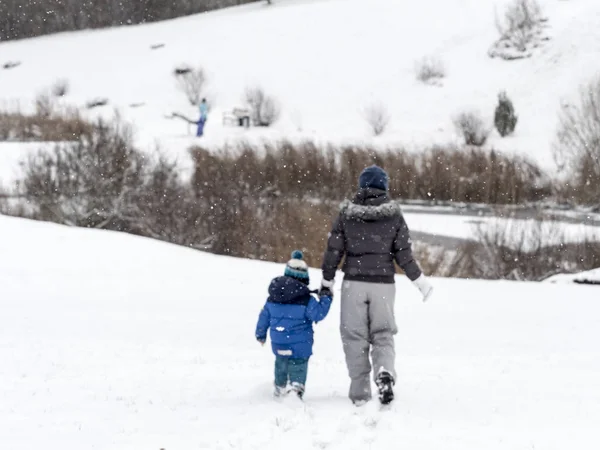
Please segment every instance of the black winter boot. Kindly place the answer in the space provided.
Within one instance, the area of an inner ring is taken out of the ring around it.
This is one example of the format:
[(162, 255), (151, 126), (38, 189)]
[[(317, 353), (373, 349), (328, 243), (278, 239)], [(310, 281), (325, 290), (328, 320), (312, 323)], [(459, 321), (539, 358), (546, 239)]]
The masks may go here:
[(386, 405), (390, 403), (394, 400), (394, 391), (393, 393), (394, 380), (393, 376), (387, 371), (381, 371), (378, 375), (375, 381), (379, 391), (379, 399), (382, 405)]

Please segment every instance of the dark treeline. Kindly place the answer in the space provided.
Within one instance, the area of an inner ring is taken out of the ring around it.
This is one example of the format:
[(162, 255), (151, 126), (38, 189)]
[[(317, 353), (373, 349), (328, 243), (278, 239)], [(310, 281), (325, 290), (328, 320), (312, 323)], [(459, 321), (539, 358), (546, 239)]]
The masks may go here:
[(133, 24), (164, 20), (206, 11), (253, 2), (254, 0), (1, 0), (0, 5), (0, 41), (27, 38), (59, 32)]

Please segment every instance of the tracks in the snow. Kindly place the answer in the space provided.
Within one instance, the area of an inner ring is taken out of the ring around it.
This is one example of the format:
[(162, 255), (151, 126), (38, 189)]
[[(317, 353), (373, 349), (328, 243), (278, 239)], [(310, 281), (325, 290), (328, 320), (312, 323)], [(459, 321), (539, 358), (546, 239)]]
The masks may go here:
[(269, 404), (261, 404), (251, 416), (254, 420), (236, 428), (233, 433), (221, 439), (214, 447), (218, 450), (247, 450), (270, 448), (312, 449), (323, 450), (345, 450), (375, 448), (379, 438), (390, 434), (392, 423), (389, 419), (393, 413), (393, 407), (382, 408), (376, 401), (358, 408), (348, 404), (335, 403), (332, 407), (321, 401), (317, 406), (311, 405), (310, 400), (303, 402), (297, 399), (289, 397)]

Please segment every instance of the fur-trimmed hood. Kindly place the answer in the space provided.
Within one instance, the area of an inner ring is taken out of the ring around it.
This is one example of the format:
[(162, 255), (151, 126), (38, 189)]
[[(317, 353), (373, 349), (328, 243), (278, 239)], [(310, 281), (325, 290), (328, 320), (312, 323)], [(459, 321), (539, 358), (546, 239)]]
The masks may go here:
[(386, 202), (379, 205), (361, 205), (347, 200), (341, 203), (340, 210), (342, 215), (349, 219), (368, 221), (374, 221), (398, 216), (402, 215), (400, 206), (397, 202), (391, 201)]

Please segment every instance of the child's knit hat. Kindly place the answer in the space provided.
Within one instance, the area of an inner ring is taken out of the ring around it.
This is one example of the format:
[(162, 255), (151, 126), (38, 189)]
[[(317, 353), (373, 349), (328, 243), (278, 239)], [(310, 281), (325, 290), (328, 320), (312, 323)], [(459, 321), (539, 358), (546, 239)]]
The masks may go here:
[(286, 264), (284, 275), (290, 277), (294, 278), (307, 284), (309, 281), (308, 266), (303, 259), (303, 253), (299, 250), (294, 250), (291, 255), (292, 259)]

